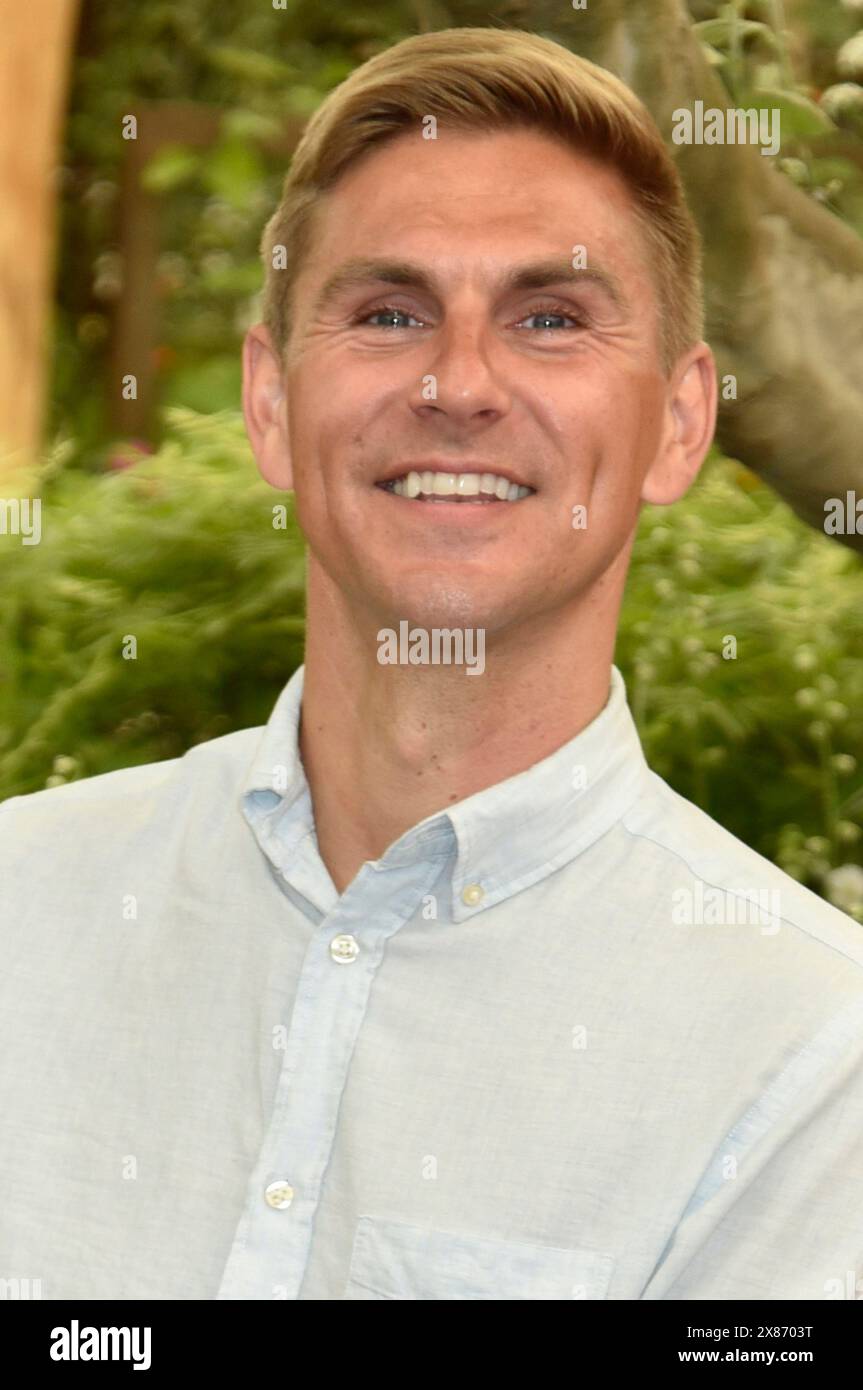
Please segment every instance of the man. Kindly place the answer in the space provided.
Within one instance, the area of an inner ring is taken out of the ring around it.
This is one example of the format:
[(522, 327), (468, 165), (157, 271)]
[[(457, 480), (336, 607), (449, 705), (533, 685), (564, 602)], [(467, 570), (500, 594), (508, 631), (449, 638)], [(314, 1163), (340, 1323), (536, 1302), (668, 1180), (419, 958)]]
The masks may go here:
[(717, 402), (713, 358), (701, 335), (697, 238), (660, 134), (624, 85), (552, 43), (522, 33), (464, 29), (420, 36), (378, 55), (332, 94), (311, 121), (265, 235), (265, 319), (245, 340), (244, 411), (258, 464), (274, 486), (292, 490), (309, 549), (307, 653), (264, 728), (241, 731), (154, 764), (10, 801), (1, 809), (3, 897), (0, 1273), (42, 1278), (44, 1297), (278, 1299), (752, 1299), (853, 1297), (863, 1258), (863, 945), (858, 927), (730, 835), (647, 769), (612, 652), (639, 508), (683, 496), (710, 446)]

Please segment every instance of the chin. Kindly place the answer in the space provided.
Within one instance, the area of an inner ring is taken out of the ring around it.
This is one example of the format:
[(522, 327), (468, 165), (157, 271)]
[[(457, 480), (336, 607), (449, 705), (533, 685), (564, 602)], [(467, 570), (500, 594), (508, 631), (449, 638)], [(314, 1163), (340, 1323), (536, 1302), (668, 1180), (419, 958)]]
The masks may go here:
[(391, 606), (402, 618), (406, 618), (419, 625), (445, 625), (478, 626), (490, 608), (487, 582), (472, 584), (436, 573), (425, 572), (403, 577), (389, 585)]
[(429, 630), (438, 629), (483, 631), (488, 637), (508, 627), (513, 620), (513, 607), (501, 600), (491, 601), (486, 593), (482, 597), (451, 589), (433, 594), (403, 591), (392, 596), (387, 606), (388, 617), (381, 625), (397, 630), (400, 622), (408, 622), (409, 628)]

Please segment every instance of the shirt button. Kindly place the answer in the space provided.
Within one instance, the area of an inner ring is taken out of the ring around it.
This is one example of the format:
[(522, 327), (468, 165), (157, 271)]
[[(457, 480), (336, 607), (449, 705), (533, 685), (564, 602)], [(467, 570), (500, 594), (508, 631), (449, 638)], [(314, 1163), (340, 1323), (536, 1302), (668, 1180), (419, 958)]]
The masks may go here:
[(330, 944), (330, 953), (333, 960), (339, 963), (352, 963), (359, 954), (359, 945), (355, 937), (349, 934), (339, 934), (333, 938)]
[(278, 1180), (269, 1184), (265, 1190), (264, 1196), (268, 1205), (276, 1209), (284, 1209), (290, 1206), (294, 1196), (294, 1189), (284, 1180)]
[(461, 897), (464, 904), (468, 906), (476, 906), (481, 902), (484, 896), (484, 890), (481, 885), (475, 883), (468, 885), (462, 890)]

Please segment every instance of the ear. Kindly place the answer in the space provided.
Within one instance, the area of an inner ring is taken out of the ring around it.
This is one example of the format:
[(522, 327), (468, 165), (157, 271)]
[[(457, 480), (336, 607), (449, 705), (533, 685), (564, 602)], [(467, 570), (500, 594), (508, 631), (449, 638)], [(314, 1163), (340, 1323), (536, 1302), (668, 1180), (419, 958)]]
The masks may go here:
[(701, 342), (679, 358), (670, 378), (662, 441), (656, 457), (644, 477), (641, 494), (642, 502), (659, 505), (672, 504), (684, 495), (694, 480), (709, 450), (715, 431), (717, 404), (717, 386), (715, 360), (708, 344)]
[(247, 330), (243, 346), (243, 383), (242, 402), (247, 433), (261, 474), (275, 489), (290, 490), (294, 487), (287, 426), (287, 407), (282, 366), (267, 329), (262, 323)]

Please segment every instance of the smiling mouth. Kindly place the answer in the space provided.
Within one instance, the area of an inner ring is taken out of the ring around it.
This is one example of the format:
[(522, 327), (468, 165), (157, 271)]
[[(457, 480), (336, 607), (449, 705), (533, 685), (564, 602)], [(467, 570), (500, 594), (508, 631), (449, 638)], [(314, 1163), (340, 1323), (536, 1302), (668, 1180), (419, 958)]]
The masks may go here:
[(535, 489), (512, 482), (503, 476), (491, 473), (460, 473), (456, 474), (433, 470), (411, 471), (400, 477), (375, 484), (379, 488), (410, 500), (429, 502), (458, 502), (478, 504), (508, 503), (517, 502), (534, 493)]

